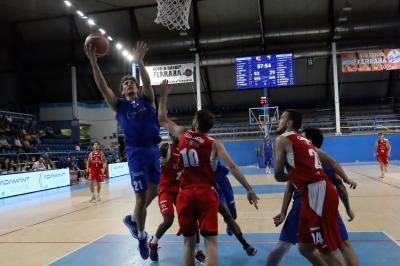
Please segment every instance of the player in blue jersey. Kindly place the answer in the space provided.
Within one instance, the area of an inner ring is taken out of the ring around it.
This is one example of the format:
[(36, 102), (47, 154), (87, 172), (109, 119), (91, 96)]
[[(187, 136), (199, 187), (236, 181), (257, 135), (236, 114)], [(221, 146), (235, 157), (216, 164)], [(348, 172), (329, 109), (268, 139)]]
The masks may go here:
[(273, 163), (274, 151), (273, 144), (268, 135), (264, 138), (264, 142), (262, 146), (262, 153), (264, 161), (266, 168), (266, 173), (270, 174)]
[(235, 205), (233, 189), (227, 176), (229, 172), (228, 168), (218, 162), (215, 172), (216, 181), (217, 185), (217, 189), (219, 200), (219, 207), (218, 212), (223, 216), (224, 220), (227, 224), (227, 230), (228, 235), (234, 234), (238, 240), (242, 245), (248, 256), (256, 256), (257, 250), (249, 244), (244, 238), (240, 227), (235, 220), (236, 220), (237, 216), (236, 206)]
[(131, 76), (125, 76), (121, 79), (120, 90), (122, 97), (118, 98), (113, 91), (108, 85), (98, 65), (95, 48), (90, 45), (85, 45), (85, 52), (92, 66), (95, 81), (107, 104), (117, 113), (116, 117), (124, 132), (125, 149), (131, 178), (131, 182), (136, 198), (134, 211), (133, 215), (127, 215), (123, 220), (124, 224), (128, 227), (133, 237), (139, 240), (139, 250), (143, 259), (147, 259), (149, 255), (149, 249), (147, 243), (147, 234), (145, 230), (146, 211), (147, 207), (157, 195), (157, 190), (159, 181), (160, 173), (159, 149), (158, 144), (160, 142), (159, 129), (160, 128), (157, 116), (154, 91), (151, 84), (150, 78), (144, 66), (143, 59), (148, 50), (148, 46), (143, 42), (138, 42), (133, 52), (136, 58), (143, 86), (139, 87), (137, 80)]
[[(285, 221), (284, 225), (281, 231), (279, 241), (275, 248), (270, 253), (267, 260), (267, 266), (271, 266), (278, 265), (282, 258), (297, 241), (298, 222), (301, 206), (301, 197), (292, 184), (288, 181), (284, 197), (280, 214), (274, 217), (274, 222), (276, 227)], [(335, 171), (328, 165), (322, 162), (322, 167), (332, 183), (335, 185), (336, 189), (349, 217), (348, 221), (352, 221), (354, 218), (354, 214), (350, 206), (347, 191), (340, 178), (341, 177), (336, 177)], [(339, 221), (340, 234), (344, 244), (340, 250), (347, 266), (358, 265), (358, 260), (349, 240), (347, 230), (339, 214)], [(320, 148), (323, 142), (323, 135), (319, 129), (309, 128), (303, 131), (304, 136), (312, 142), (315, 147)], [(293, 195), (293, 201), (292, 208), (286, 218), (287, 210), (289, 206), (292, 195)]]

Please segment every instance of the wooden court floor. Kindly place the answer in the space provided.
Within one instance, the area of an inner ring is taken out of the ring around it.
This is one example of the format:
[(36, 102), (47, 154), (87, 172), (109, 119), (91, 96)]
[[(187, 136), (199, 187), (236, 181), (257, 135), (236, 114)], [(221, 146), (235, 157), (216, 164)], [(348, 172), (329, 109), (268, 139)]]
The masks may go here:
[[(121, 221), (123, 216), (131, 212), (134, 204), (134, 197), (128, 177), (118, 177), (103, 185), (102, 201), (97, 203), (89, 203), (89, 192), (87, 187), (62, 188), (10, 198), (0, 200), (0, 265), (30, 265), (45, 265), (67, 254), (104, 235), (119, 234), (129, 234)], [(390, 168), (386, 178), (382, 180), (378, 175), (378, 166), (374, 163), (344, 165), (345, 169), (349, 176), (356, 180), (359, 186), (356, 190), (349, 191), (350, 201), (356, 216), (354, 221), (346, 224), (348, 231), (384, 231), (398, 243), (400, 238), (400, 164), (395, 162)], [(243, 194), (235, 195), (238, 212), (238, 221), (244, 233), (258, 233), (279, 232), (281, 228), (275, 228), (271, 218), (279, 212), (283, 195), (281, 191), (284, 185), (274, 181), (271, 175), (264, 174), (261, 169), (243, 168), (249, 181), (257, 187), (261, 199), (258, 211), (249, 205)], [(149, 208), (146, 229), (150, 235), (155, 233), (157, 226), (162, 220), (155, 200)], [(220, 217), (219, 224), (220, 233), (225, 233), (225, 225)], [(178, 230), (176, 221), (168, 233), (173, 234)], [(347, 216), (340, 205), (340, 212), (343, 218)], [(259, 250), (259, 254), (267, 255), (267, 251)], [(262, 190), (272, 187), (276, 186), (277, 190)], [(232, 181), (233, 186), (238, 186), (237, 182)]]

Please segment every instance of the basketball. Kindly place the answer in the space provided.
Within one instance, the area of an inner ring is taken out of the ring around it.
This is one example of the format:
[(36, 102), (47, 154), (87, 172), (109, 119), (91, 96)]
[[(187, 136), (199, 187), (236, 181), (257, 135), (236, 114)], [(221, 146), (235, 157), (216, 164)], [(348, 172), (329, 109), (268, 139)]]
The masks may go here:
[(99, 57), (101, 57), (107, 54), (109, 50), (110, 44), (109, 46), (109, 42), (105, 36), (104, 36), (100, 33), (91, 33), (93, 34), (88, 35), (85, 41), (85, 45), (89, 45), (90, 43), (95, 49), (96, 47), (96, 55)]

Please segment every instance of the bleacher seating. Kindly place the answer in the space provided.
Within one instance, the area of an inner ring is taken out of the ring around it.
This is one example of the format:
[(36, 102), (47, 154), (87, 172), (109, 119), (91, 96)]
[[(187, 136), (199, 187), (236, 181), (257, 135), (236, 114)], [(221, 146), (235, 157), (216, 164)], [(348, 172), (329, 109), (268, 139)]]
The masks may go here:
[(51, 138), (47, 138), (42, 140), (42, 143), (37, 145), (36, 147), (39, 152), (50, 150), (50, 151), (63, 152), (75, 151), (76, 147), (76, 145), (71, 143), (71, 139), (64, 136), (65, 137)]
[[(343, 134), (359, 134), (375, 132), (384, 129), (389, 129), (394, 131), (400, 129), (400, 105), (398, 106), (384, 105), (370, 105), (366, 106), (360, 106), (342, 107), (340, 121)], [(220, 113), (216, 115), (216, 121), (214, 126), (209, 135), (222, 139), (253, 138), (261, 138), (264, 134), (258, 125), (253, 126), (249, 125), (248, 112), (229, 112), (229, 110), (237, 110), (242, 108), (224, 107), (225, 112)], [(303, 115), (303, 127), (316, 127), (321, 129), (324, 134), (335, 134), (336, 130), (335, 117), (335, 112), (334, 108), (318, 108), (316, 109), (306, 109), (300, 110)], [(173, 113), (169, 110), (170, 117), (180, 125), (190, 128), (191, 124), (192, 114), (185, 113), (180, 115)], [(165, 129), (161, 129), (161, 135), (163, 139), (168, 139), (168, 133)], [(277, 125), (272, 125), (272, 131)]]

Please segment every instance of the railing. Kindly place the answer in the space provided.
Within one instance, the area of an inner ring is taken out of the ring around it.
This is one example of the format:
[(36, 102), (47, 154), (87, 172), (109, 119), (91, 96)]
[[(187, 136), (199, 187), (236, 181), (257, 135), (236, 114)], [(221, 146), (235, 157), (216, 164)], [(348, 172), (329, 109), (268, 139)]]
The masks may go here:
[(0, 111), (0, 115), (8, 115), (18, 117), (24, 117), (33, 118), (33, 115), (31, 114), (20, 113), (14, 112), (4, 111)]
[[(46, 158), (46, 159), (50, 157), (50, 155), (56, 155), (54, 156), (58, 157), (61, 155), (66, 158), (70, 157), (75, 155), (75, 157), (81, 157), (80, 155), (87, 157), (90, 152), (91, 151), (84, 151), (78, 152), (80, 151), (59, 152), (53, 152), (49, 151), (51, 152), (30, 153), (7, 154), (0, 154), (1, 157), (7, 157), (16, 158), (17, 169), (21, 169), (25, 164), (26, 163), (30, 166), (32, 166), (35, 162), (36, 161), (28, 160), (34, 157), (42, 157)], [(25, 172), (23, 171), (16, 171), (18, 172), (10, 171), (5, 171), (1, 173), (3, 174), (2, 175), (8, 174), (12, 174), (21, 172)], [(21, 158), (25, 157), (24, 156), (26, 157), (27, 161), (25, 162), (21, 162)], [(56, 164), (60, 162), (60, 160), (56, 160), (57, 161), (51, 161)]]
[(67, 159), (72, 154), (78, 155), (82, 155), (89, 156), (87, 155), (91, 152), (89, 151), (78, 151), (60, 152), (55, 152), (49, 151), (49, 152), (31, 153), (18, 153), (17, 156), (17, 162), (19, 165), (20, 161), (20, 157), (23, 156), (28, 156), (32, 157), (32, 155), (36, 155), (42, 157), (49, 157), (46, 155), (66, 155)]

